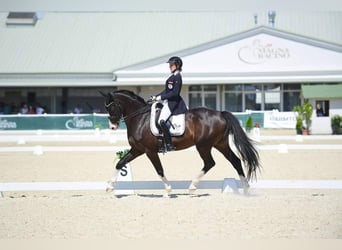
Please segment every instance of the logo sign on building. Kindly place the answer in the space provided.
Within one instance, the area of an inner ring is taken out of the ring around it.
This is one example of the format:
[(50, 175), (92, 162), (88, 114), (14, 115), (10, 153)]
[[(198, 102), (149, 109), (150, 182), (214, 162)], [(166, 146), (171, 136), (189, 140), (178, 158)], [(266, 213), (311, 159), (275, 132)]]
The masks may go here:
[(240, 60), (248, 64), (261, 64), (267, 61), (281, 60), (285, 60), (290, 58), (290, 51), (287, 47), (280, 45), (274, 44), (274, 42), (270, 42), (266, 40), (257, 39), (253, 39), (250, 43), (238, 49), (238, 56)]

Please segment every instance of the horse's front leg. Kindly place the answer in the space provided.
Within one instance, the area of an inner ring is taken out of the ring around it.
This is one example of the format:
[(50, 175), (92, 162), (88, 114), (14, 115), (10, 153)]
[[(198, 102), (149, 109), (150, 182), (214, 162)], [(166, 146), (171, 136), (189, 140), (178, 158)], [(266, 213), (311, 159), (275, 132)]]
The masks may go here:
[(164, 174), (164, 172), (158, 153), (154, 152), (147, 152), (146, 154), (152, 163), (157, 173), (161, 179), (164, 185), (166, 192), (165, 196), (167, 196), (168, 198), (168, 194), (172, 191), (172, 188)]
[(106, 190), (106, 192), (111, 192), (114, 190), (115, 186), (116, 183), (121, 170), (125, 165), (143, 153), (136, 151), (131, 148), (129, 152), (121, 159), (119, 161), (116, 165), (114, 173), (111, 179), (108, 183)]

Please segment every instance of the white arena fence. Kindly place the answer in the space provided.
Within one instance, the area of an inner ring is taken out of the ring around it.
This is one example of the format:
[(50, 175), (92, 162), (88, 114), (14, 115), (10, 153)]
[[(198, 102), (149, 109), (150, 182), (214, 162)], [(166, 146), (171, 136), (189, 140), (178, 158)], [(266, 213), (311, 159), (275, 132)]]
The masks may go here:
[[(105, 190), (107, 186), (107, 182), (12, 182), (0, 183), (0, 195), (4, 198), (4, 192), (33, 191), (94, 191)], [(259, 181), (250, 183), (251, 189), (342, 189), (342, 180), (259, 180)], [(115, 187), (117, 194), (133, 194), (137, 190), (164, 190), (164, 184), (160, 181), (118, 181)], [(202, 180), (199, 184), (198, 189), (213, 190), (220, 190), (225, 193), (229, 193), (231, 192), (238, 193), (242, 186), (241, 182), (233, 178), (225, 178), (222, 180)], [(179, 180), (175, 181), (170, 181), (173, 190), (187, 190), (191, 182), (190, 180)]]

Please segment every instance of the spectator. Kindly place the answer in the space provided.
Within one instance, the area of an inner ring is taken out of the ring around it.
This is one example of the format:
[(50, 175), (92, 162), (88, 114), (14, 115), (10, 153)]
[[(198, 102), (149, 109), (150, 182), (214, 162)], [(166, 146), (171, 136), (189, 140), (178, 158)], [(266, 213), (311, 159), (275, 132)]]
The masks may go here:
[(27, 104), (25, 103), (23, 103), (22, 106), (20, 113), (23, 114), (28, 114), (29, 109), (28, 108)]
[(27, 113), (30, 114), (36, 114), (36, 112), (33, 106), (30, 105)]
[(83, 111), (82, 110), (78, 104), (74, 109), (73, 113), (78, 114), (79, 114)]
[(316, 113), (317, 117), (321, 117), (324, 116), (324, 113), (322, 108), (319, 102), (318, 104), (317, 102), (316, 107)]
[(36, 114), (43, 114), (45, 110), (44, 109), (38, 102), (36, 105)]

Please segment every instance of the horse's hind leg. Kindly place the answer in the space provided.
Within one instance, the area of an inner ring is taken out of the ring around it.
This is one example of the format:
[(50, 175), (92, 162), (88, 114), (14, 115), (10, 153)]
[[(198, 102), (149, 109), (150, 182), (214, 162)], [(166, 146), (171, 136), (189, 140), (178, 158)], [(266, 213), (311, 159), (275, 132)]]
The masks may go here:
[(201, 179), (215, 164), (215, 162), (211, 154), (211, 147), (207, 146), (203, 147), (196, 146), (197, 149), (200, 155), (204, 162), (204, 166), (200, 172), (192, 181), (189, 187), (189, 192), (192, 193), (196, 190)]
[(214, 147), (221, 152), (225, 157), (228, 161), (230, 161), (233, 166), (237, 172), (241, 181), (242, 185), (243, 185), (244, 193), (247, 194), (250, 186), (249, 185), (247, 179), (243, 170), (242, 161), (236, 155), (228, 145), (229, 144), (225, 143), (222, 145)]
[(147, 152), (146, 154), (152, 163), (157, 173), (160, 177), (162, 181), (167, 192), (167, 194), (171, 192), (172, 190), (172, 188), (164, 174), (164, 170), (161, 163), (160, 159), (157, 153), (155, 152)]

